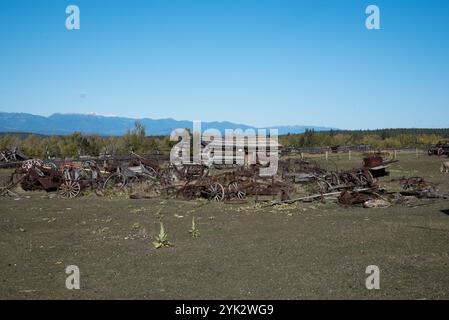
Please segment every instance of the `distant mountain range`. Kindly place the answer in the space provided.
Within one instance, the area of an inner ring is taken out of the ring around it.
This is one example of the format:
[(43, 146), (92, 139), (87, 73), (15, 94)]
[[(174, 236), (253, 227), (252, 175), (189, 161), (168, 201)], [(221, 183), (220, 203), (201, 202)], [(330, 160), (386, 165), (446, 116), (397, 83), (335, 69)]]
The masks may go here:
[[(95, 134), (105, 136), (119, 136), (125, 134), (128, 130), (133, 128), (136, 121), (139, 121), (146, 129), (147, 135), (169, 135), (174, 129), (181, 128), (192, 128), (192, 121), (168, 119), (153, 119), (147, 118), (139, 119), (111, 116), (104, 116), (92, 114), (63, 114), (57, 113), (48, 117), (23, 113), (8, 113), (0, 112), (0, 132), (17, 133), (30, 133), (48, 135), (65, 135), (70, 134), (76, 131), (86, 134)], [(202, 130), (213, 128), (217, 129), (224, 133), (225, 129), (240, 129), (244, 130), (249, 128), (258, 129), (248, 125), (234, 123), (233, 122), (201, 122)], [(296, 133), (303, 133), (307, 129), (313, 129), (317, 131), (339, 130), (338, 129), (325, 127), (296, 125), (298, 126), (286, 126), (270, 127), (278, 130), (279, 134)]]

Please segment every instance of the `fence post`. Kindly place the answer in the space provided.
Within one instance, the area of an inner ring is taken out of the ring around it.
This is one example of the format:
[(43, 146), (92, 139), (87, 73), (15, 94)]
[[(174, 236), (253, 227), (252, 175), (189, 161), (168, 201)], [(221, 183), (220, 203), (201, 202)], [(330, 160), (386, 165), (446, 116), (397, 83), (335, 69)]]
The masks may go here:
[(351, 160), (351, 150), (349, 150), (349, 160)]
[(328, 151), (326, 151), (326, 161), (328, 161)]
[(397, 150), (394, 150), (394, 158), (396, 161), (397, 157)]

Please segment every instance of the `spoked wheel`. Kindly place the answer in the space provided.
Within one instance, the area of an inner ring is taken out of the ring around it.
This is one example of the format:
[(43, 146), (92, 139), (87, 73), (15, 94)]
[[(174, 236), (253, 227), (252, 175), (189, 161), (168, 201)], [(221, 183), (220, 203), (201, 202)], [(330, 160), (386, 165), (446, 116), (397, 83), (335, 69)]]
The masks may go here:
[(363, 173), (360, 174), (359, 179), (364, 187), (370, 187), (374, 185), (376, 181), (371, 172), (368, 170), (367, 172)]
[(323, 179), (318, 179), (317, 182), (319, 190), (320, 193), (324, 194), (329, 192), (333, 189), (331, 184), (327, 181)]
[(59, 193), (62, 198), (73, 198), (77, 197), (80, 193), (81, 189), (80, 185), (78, 181), (70, 180), (66, 180), (60, 185), (59, 189)]
[(131, 176), (133, 177), (129, 177), (126, 181), (126, 187), (131, 187), (135, 184), (139, 183), (141, 180), (136, 176)]
[(359, 177), (360, 182), (361, 186), (366, 187), (369, 185), (368, 179), (364, 174), (360, 174)]
[(230, 195), (236, 196), (238, 199), (242, 199), (246, 197), (246, 192), (242, 190), (242, 189), (238, 182), (233, 182), (229, 184), (228, 188)]
[(22, 169), (26, 170), (27, 171), (33, 167), (38, 166), (43, 166), (43, 161), (39, 159), (31, 159), (24, 161), (22, 164)]
[(207, 188), (206, 192), (210, 200), (218, 201), (222, 201), (223, 200), (225, 196), (225, 192), (223, 186), (219, 183), (211, 183)]
[(113, 174), (107, 178), (103, 185), (103, 187), (104, 191), (108, 191), (119, 190), (123, 189), (126, 185), (126, 178), (123, 174), (119, 173), (115, 173)]
[(146, 168), (148, 171), (147, 175), (152, 179), (154, 179), (154, 180), (158, 178), (158, 174), (154, 168), (150, 167), (146, 167)]
[(340, 180), (338, 174), (334, 172), (333, 174), (332, 172), (331, 179), (332, 183), (335, 187), (336, 186), (340, 185)]

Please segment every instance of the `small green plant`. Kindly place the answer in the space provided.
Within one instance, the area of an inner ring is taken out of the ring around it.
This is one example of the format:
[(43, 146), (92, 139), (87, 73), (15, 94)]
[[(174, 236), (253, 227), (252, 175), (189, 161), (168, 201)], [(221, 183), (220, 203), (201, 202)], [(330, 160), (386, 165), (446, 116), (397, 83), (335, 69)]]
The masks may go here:
[(196, 218), (192, 217), (192, 226), (190, 231), (189, 232), (192, 236), (194, 238), (198, 238), (200, 236), (200, 232), (199, 231), (196, 227), (195, 219)]
[(158, 236), (157, 235), (156, 240), (157, 241), (153, 242), (153, 246), (157, 249), (165, 247), (169, 247), (173, 245), (168, 241), (168, 234), (166, 233), (162, 222), (160, 222), (160, 232)]

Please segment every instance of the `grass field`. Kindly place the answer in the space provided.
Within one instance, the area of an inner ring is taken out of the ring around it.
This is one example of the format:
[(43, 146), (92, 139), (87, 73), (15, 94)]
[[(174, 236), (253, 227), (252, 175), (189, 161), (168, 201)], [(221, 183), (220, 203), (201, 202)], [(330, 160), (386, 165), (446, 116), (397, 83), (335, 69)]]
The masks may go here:
[[(210, 203), (206, 201), (112, 199), (91, 195), (71, 200), (51, 199), (43, 192), (21, 193), (20, 199), (0, 198), (0, 299), (91, 299), (95, 298), (200, 299), (300, 299), (304, 298), (417, 299), (449, 298), (449, 199), (418, 200), (413, 206), (397, 205), (384, 209), (365, 209), (361, 207), (346, 207), (333, 203), (300, 203), (276, 207), (260, 208), (252, 199), (242, 204)], [(391, 177), (382, 178), (381, 184), (389, 189), (399, 188), (390, 179), (402, 176), (422, 176), (435, 183), (442, 192), (449, 192), (449, 175), (438, 172), (442, 159), (411, 154), (398, 155), (399, 162), (390, 169)], [(69, 264), (78, 266), (81, 273), (81, 290), (68, 290), (65, 285), (67, 275), (64, 270)], [(366, 267), (370, 265), (377, 265), (380, 270), (380, 290), (366, 290)], [(151, 245), (159, 231), (159, 221), (162, 217), (172, 247), (157, 250)], [(360, 166), (360, 158), (354, 156), (351, 161), (342, 155), (336, 162), (341, 169)], [(188, 232), (194, 215), (200, 237), (194, 240)], [(317, 157), (322, 166), (332, 166), (331, 162)]]

